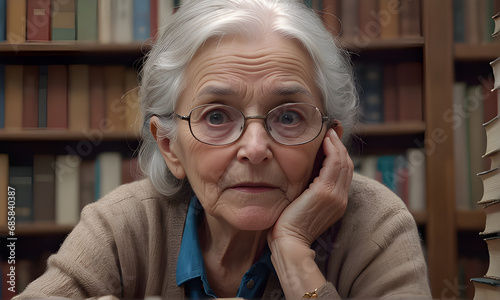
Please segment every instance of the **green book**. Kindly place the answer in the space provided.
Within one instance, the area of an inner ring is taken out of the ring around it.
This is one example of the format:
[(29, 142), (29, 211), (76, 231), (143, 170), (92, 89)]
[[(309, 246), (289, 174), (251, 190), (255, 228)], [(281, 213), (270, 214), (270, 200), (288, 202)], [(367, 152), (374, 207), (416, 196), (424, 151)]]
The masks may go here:
[(69, 0), (64, 2), (59, 3), (57, 6), (53, 6), (52, 17), (52, 40), (76, 40), (76, 11), (75, 0)]
[(98, 39), (97, 5), (97, 0), (77, 0), (76, 5), (76, 40), (93, 41), (97, 41)]

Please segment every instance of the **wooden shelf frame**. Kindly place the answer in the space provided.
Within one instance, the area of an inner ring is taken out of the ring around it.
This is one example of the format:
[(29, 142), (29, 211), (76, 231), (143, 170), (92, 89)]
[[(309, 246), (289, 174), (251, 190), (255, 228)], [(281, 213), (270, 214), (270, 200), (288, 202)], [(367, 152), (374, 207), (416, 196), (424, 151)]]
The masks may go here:
[(454, 44), (454, 55), (455, 61), (462, 62), (481, 62), (486, 61), (490, 62), (500, 56), (500, 43), (492, 43), (488, 44), (479, 44), (475, 45), (465, 44)]
[(65, 129), (32, 128), (34, 129), (0, 129), (0, 141), (69, 141), (90, 140), (98, 138), (99, 140), (108, 141), (116, 141), (139, 140), (140, 134), (136, 132), (128, 131), (120, 131), (108, 132), (97, 129), (86, 129), (79, 131), (72, 131)]

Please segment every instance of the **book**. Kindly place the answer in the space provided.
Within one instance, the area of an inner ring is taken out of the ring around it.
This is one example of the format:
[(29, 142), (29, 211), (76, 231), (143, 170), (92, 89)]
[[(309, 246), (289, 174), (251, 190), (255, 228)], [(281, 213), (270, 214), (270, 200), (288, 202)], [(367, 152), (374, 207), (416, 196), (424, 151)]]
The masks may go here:
[(467, 125), (459, 110), (463, 107), (466, 94), (467, 84), (464, 82), (455, 82), (453, 86), (453, 104), (454, 110), (450, 119), (453, 124), (452, 128), (454, 132), (453, 148), (454, 152), (454, 182), (456, 206), (459, 209), (466, 210), (470, 209), (470, 191), (469, 178), (470, 170), (468, 162), (469, 158), (469, 153), (467, 145)]
[(121, 99), (124, 94), (125, 82), (124, 73), (125, 75), (125, 67), (116, 65), (104, 66), (105, 80), (105, 112), (107, 121), (107, 129), (115, 131), (126, 131), (126, 109), (125, 102)]
[(39, 65), (38, 96), (38, 127), (43, 128), (47, 127), (47, 99), (48, 93), (47, 95), (48, 87), (48, 65)]
[(76, 40), (76, 9), (75, 0), (68, 0), (62, 1), (56, 0), (52, 0), (51, 5), (52, 5), (51, 34), (52, 40)]
[(426, 158), (425, 150), (421, 148), (410, 148), (406, 150), (406, 154), (408, 165), (408, 197), (409, 209), (413, 211), (424, 211), (426, 208)]
[(47, 128), (68, 128), (68, 65), (49, 65), (48, 68), (47, 95)]
[(484, 171), (484, 162), (482, 156), (484, 153), (486, 145), (486, 136), (485, 131), (481, 128), (483, 123), (484, 116), (483, 107), (483, 100), (482, 87), (479, 85), (468, 85), (466, 93), (466, 97), (464, 98), (463, 107), (467, 107), (466, 122), (466, 140), (468, 148), (469, 156), (467, 161), (469, 165), (470, 203), (469, 208), (477, 208), (476, 201), (481, 198), (483, 190), (481, 179), (474, 175)]
[(400, 0), (401, 13), (400, 20), (400, 37), (416, 37), (421, 36), (421, 1), (417, 0)]
[(88, 159), (86, 160), (82, 160), (79, 167), (79, 173), (80, 171), (79, 177), (80, 181), (79, 188), (79, 209), (80, 211), (87, 205), (95, 201), (95, 176), (94, 178), (95, 170), (95, 160)]
[(55, 171), (55, 220), (57, 224), (74, 225), (78, 222), (79, 218), (79, 167), (81, 160), (79, 156), (75, 155), (57, 155), (54, 167)]
[(422, 71), (422, 62), (410, 62), (398, 63), (396, 67), (399, 105), (399, 120), (403, 122), (408, 121), (423, 121), (423, 99), (422, 88), (423, 84)]
[(68, 94), (68, 128), (73, 131), (81, 131), (89, 128), (89, 123), (90, 119), (89, 114), (89, 65), (71, 65), (68, 67), (69, 71)]
[(5, 128), (21, 128), (23, 120), (23, 65), (5, 65), (5, 111), (10, 113), (5, 114)]
[(500, 150), (489, 154), (487, 157), (490, 158), (490, 168), (492, 169), (500, 167)]
[(334, 37), (339, 37), (341, 33), (342, 25), (340, 21), (340, 0), (323, 0), (323, 11), (322, 18), (324, 22), (327, 29), (332, 33)]
[(398, 89), (396, 84), (397, 80), (396, 64), (384, 64), (383, 67), (383, 111), (383, 118), (385, 123), (397, 122), (399, 119), (399, 112)]
[(16, 202), (15, 206), (16, 222), (22, 223), (23, 222), (33, 222), (33, 166), (10, 166), (9, 171), (9, 186), (14, 188), (16, 193)]
[(8, 195), (9, 171), (9, 158), (8, 154), (0, 153), (0, 190), (5, 191), (5, 192), (0, 193), (0, 226), (7, 226), (7, 217)]
[(486, 143), (486, 148), (484, 156), (486, 157), (492, 153), (496, 152), (500, 150), (500, 123), (499, 116), (497, 116), (491, 120), (483, 125), (485, 129), (487, 142)]
[(137, 74), (135, 70), (131, 68), (127, 68), (125, 72), (125, 89), (126, 93), (123, 97), (123, 101), (125, 102), (126, 110), (126, 127), (127, 131), (135, 132), (138, 133), (142, 127), (142, 121), (141, 117), (140, 104), (138, 100), (138, 89)]
[(351, 39), (358, 35), (359, 29), (359, 0), (341, 0), (340, 7), (340, 18), (342, 25), (341, 36), (344, 38)]
[(111, 43), (112, 39), (112, 35), (111, 6), (111, 0), (98, 0), (98, 39), (99, 43)]
[(5, 127), (5, 111), (6, 113), (5, 106), (5, 65), (1, 64), (0, 64), (0, 129)]
[(47, 41), (51, 40), (50, 24), (51, 14), (51, 5), (50, 0), (27, 0), (27, 18), (26, 41)]
[(98, 0), (76, 0), (76, 40), (83, 41), (92, 41), (94, 42), (98, 40)]
[(357, 71), (357, 75), (361, 89), (360, 94), (361, 117), (360, 118), (363, 123), (370, 124), (381, 124), (384, 120), (384, 107), (383, 82), (382, 65), (375, 63), (368, 64), (363, 64), (356, 67)]
[(158, 4), (157, 8), (158, 12), (158, 34), (162, 34), (163, 30), (171, 20), (175, 10), (174, 0), (158, 0)]
[(500, 199), (500, 168), (496, 168), (489, 170), (485, 171), (478, 174), (482, 181), (484, 189), (483, 196), (477, 204), (484, 204), (492, 202)]
[(500, 295), (500, 281), (498, 280), (488, 278), (484, 278), (478, 277), (480, 278), (470, 278), (474, 285), (475, 291), (473, 300), (495, 299), (499, 299)]
[(116, 152), (104, 152), (99, 154), (97, 158), (99, 166), (99, 198), (104, 196), (119, 186), (122, 182), (121, 176), (122, 172), (122, 158), (120, 153)]
[(478, 5), (477, 0), (465, 0), (465, 8), (464, 6), (465, 12), (465, 43), (470, 44), (479, 44), (481, 35), (479, 24), (479, 9)]
[(105, 85), (104, 66), (96, 65), (89, 65), (89, 86), (90, 124), (90, 128), (103, 130), (102, 129), (106, 128), (105, 109)]
[(28, 128), (34, 128), (38, 127), (38, 101), (39, 67), (36, 65), (25, 65), (23, 73), (23, 98), (22, 105), (23, 109), (22, 122), (23, 127)]
[(500, 85), (500, 57), (497, 58), (491, 62), (490, 61), (490, 66), (492, 69), (494, 80), (493, 90), (495, 90), (499, 89)]
[(400, 17), (399, 8), (400, 4), (400, 0), (379, 0), (379, 11), (378, 13), (379, 17), (379, 21), (381, 30), (380, 37), (384, 39), (398, 38), (400, 34), (399, 29)]
[(500, 11), (493, 16), (492, 17), (492, 18), (494, 22), (494, 30), (492, 34), (492, 37), (495, 37), (499, 35), (500, 31)]
[(370, 40), (379, 37), (381, 31), (378, 14), (376, 13), (378, 10), (378, 1), (370, 1), (360, 0), (359, 3), (359, 16), (358, 14), (359, 22), (359, 30), (358, 35), (362, 36), (365, 39)]
[(35, 222), (55, 222), (55, 173), (53, 167), (55, 160), (55, 156), (47, 154), (35, 154), (33, 160), (33, 209), (34, 213), (33, 220)]
[(486, 215), (485, 228), (480, 234), (483, 235), (488, 235), (500, 232), (500, 201), (495, 201), (485, 205), (483, 209), (484, 209), (485, 215)]
[(6, 39), (6, 16), (7, 18), (6, 9), (7, 11), (6, 5), (6, 1), (8, 0), (0, 0), (0, 42), (5, 41)]
[(26, 0), (7, 0), (6, 7), (6, 34), (7, 42), (13, 44), (17, 44), (26, 42)]
[(131, 43), (133, 40), (133, 0), (122, 0), (118, 1), (111, 1), (111, 41), (115, 43)]
[(156, 36), (158, 32), (159, 21), (158, 20), (159, 16), (158, 5), (158, 0), (150, 0), (150, 24), (149, 22), (150, 28), (150, 36), (154, 41), (156, 38)]
[(465, 41), (465, 0), (453, 0), (453, 22), (454, 38), (454, 42), (457, 43), (464, 43)]
[(151, 15), (150, 8), (150, 0), (133, 0), (133, 41), (143, 41), (148, 39), (151, 35), (150, 28), (150, 19)]

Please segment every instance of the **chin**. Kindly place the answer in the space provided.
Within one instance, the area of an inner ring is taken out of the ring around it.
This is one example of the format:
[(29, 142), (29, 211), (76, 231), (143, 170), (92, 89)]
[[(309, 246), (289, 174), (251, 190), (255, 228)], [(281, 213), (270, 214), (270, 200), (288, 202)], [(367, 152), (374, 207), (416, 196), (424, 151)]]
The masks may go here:
[(228, 220), (236, 229), (244, 231), (264, 231), (272, 227), (276, 222), (280, 214), (281, 213), (276, 213), (272, 214), (269, 210), (269, 208), (261, 207), (246, 207), (242, 209), (228, 218)]

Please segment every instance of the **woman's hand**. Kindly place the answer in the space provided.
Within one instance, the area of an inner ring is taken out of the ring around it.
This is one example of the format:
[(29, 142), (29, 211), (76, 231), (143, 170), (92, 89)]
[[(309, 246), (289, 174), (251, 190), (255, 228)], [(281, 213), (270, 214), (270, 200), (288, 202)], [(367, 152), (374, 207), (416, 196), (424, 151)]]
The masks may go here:
[(322, 146), (325, 157), (319, 174), (304, 192), (284, 210), (275, 224), (268, 234), (268, 244), (272, 253), (271, 259), (278, 275), (282, 287), (287, 299), (299, 299), (307, 292), (311, 292), (325, 284), (326, 280), (314, 261), (315, 253), (310, 247), (313, 241), (342, 217), (346, 209), (349, 189), (353, 173), (353, 164), (346, 149), (333, 129), (329, 129), (325, 137)]
[(282, 238), (293, 239), (308, 246), (326, 230), (341, 218), (346, 208), (350, 183), (352, 178), (353, 170), (353, 164), (344, 145), (342, 143), (334, 130), (330, 129), (325, 136), (322, 147), (325, 157), (318, 177), (316, 177), (306, 190), (285, 209), (277, 221), (274, 227), (269, 234), (268, 239), (269, 243)]

